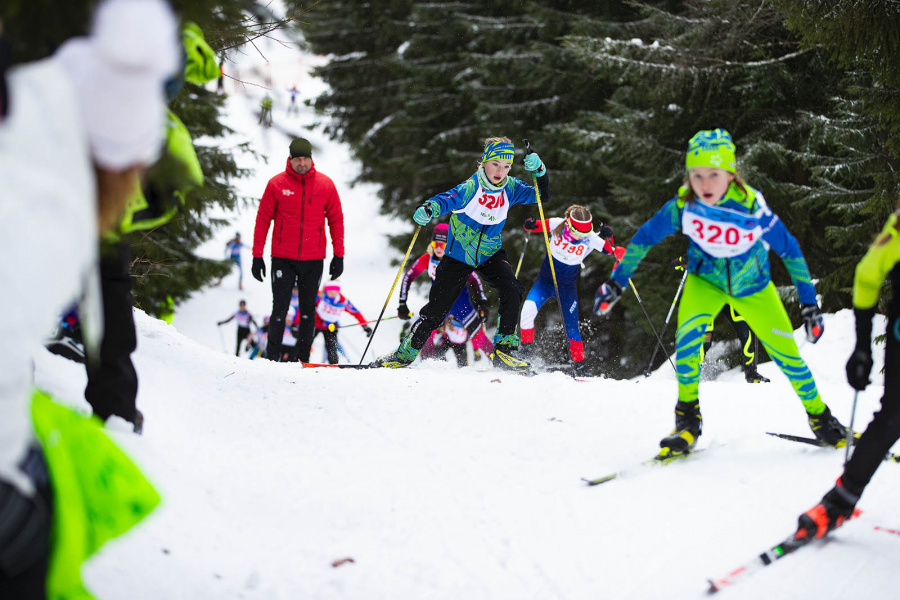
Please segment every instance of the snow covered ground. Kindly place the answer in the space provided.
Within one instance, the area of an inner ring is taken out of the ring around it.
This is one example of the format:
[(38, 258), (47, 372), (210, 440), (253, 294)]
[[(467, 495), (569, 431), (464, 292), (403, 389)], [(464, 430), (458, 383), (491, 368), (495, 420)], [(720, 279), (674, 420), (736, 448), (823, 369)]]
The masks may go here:
[[(772, 362), (759, 368), (773, 383), (749, 385), (736, 370), (700, 386), (705, 429), (697, 447), (708, 449), (683, 462), (643, 470), (593, 489), (580, 481), (631, 467), (655, 453), (659, 439), (671, 430), (676, 392), (673, 370), (666, 363), (652, 377), (628, 382), (595, 378), (580, 383), (560, 373), (529, 378), (435, 362), (403, 370), (312, 369), (234, 357), (234, 329), (214, 326), (245, 298), (258, 319), (270, 310), (270, 288), (249, 277), (250, 249), (245, 253), (244, 291), (238, 291), (236, 273), (177, 309), (173, 327), (137, 312), (139, 346), (135, 359), (141, 383), (137, 403), (146, 416), (144, 436), (133, 436), (124, 420), (112, 419), (108, 431), (136, 460), (163, 494), (163, 505), (127, 536), (110, 544), (84, 570), (88, 585), (101, 600), (217, 599), (414, 600), (684, 599), (705, 596), (707, 578), (719, 577), (792, 533), (799, 514), (816, 503), (840, 473), (844, 452), (789, 443), (766, 435), (767, 430), (810, 435), (802, 405)], [(829, 537), (721, 593), (722, 598), (893, 598), (900, 587), (900, 537), (873, 528), (899, 528), (900, 465), (884, 464), (860, 503), (864, 515)], [(344, 204), (348, 235), (344, 291), (369, 319), (378, 316), (397, 270), (383, 236), (401, 227), (378, 214), (372, 186), (348, 187), (359, 168), (343, 146), (330, 143), (313, 124), (308, 107), (288, 120), (286, 91), (295, 80), (310, 98), (322, 87), (302, 72), (314, 58), (286, 58), (272, 50), (276, 124), (311, 138), (317, 167), (335, 179)], [(828, 405), (847, 424), (853, 397), (842, 368), (854, 341), (851, 311), (826, 316), (826, 332), (820, 343), (801, 347)], [(260, 132), (253, 115), (260, 93), (252, 92), (228, 100), (235, 142), (253, 138), (271, 159), (241, 190), (258, 198), (267, 179), (284, 167), (289, 137), (274, 129)], [(86, 413), (84, 367), (44, 352), (36, 361), (36, 383)], [(882, 393), (883, 348), (876, 349), (875, 384), (859, 397), (857, 428), (868, 423)], [(218, 257), (235, 229), (251, 244), (255, 205), (234, 216), (234, 225), (204, 250)], [(397, 319), (382, 324), (367, 358), (394, 349), (399, 327)], [(366, 339), (358, 327), (341, 333), (348, 351), (362, 351)], [(394, 314), (396, 291), (386, 314)], [(422, 306), (420, 294), (409, 305)]]

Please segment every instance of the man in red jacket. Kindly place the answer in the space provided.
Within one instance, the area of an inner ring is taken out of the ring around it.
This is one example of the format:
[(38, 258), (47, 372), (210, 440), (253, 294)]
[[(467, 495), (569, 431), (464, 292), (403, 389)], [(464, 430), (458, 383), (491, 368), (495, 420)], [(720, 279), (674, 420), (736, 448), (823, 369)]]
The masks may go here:
[(277, 362), (280, 358), (285, 321), (294, 285), (298, 287), (300, 320), (298, 336), (299, 360), (308, 363), (310, 348), (314, 335), (316, 294), (321, 282), (326, 251), (325, 221), (327, 220), (333, 247), (333, 256), (329, 272), (331, 279), (336, 279), (343, 272), (344, 238), (343, 214), (339, 197), (333, 182), (329, 177), (317, 171), (311, 156), (311, 143), (303, 138), (294, 138), (289, 147), (290, 152), (285, 171), (270, 179), (259, 205), (254, 232), (252, 274), (261, 283), (267, 271), (262, 256), (270, 224), (274, 220), (271, 250), (271, 274), (273, 301), (268, 340), (268, 357)]

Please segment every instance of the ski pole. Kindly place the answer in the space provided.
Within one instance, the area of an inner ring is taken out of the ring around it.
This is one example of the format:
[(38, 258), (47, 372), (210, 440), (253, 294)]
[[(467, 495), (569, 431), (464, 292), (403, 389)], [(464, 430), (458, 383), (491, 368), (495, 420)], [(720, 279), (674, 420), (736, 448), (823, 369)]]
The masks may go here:
[(530, 235), (526, 234), (522, 250), (514, 276), (517, 278), (521, 268), (523, 261), (527, 244), (529, 240), (529, 236)]
[[(686, 269), (683, 276), (665, 320), (664, 326), (660, 334), (660, 338), (664, 337), (664, 335), (678, 299), (685, 284), (687, 273)], [(660, 341), (655, 348), (645, 373), (645, 377), (648, 377), (651, 373), (652, 366), (661, 343), (661, 338)]]
[[(554, 286), (555, 294), (563, 327), (563, 331), (565, 336), (565, 318), (561, 302), (556, 274), (552, 255), (547, 227), (543, 225), (542, 230), (547, 252), (547, 256), (550, 268)], [(537, 177), (533, 175), (533, 185), (536, 196), (536, 202), (538, 206), (541, 222), (544, 223), (545, 219), (538, 185), (537, 181)], [(524, 139), (526, 157), (534, 151), (531, 148), (529, 140)]]
[(418, 224), (405, 255), (386, 300), (377, 320), (371, 336), (369, 336), (368, 342), (364, 351), (361, 356), (359, 365), (362, 366), (364, 358), (382, 319), (394, 290), (405, 268), (406, 263), (422, 226)]
[[(366, 325), (376, 322), (375, 320), (372, 320), (361, 323), (358, 322), (347, 325), (339, 324), (339, 328), (347, 328), (355, 326), (359, 326)], [(381, 319), (382, 321), (399, 318), (398, 316), (392, 316)]]
[(850, 453), (850, 448), (853, 441), (853, 427), (859, 391), (857, 389), (854, 393), (850, 422), (847, 431), (845, 454), (845, 466), (848, 461), (849, 463)]
[(669, 362), (677, 374), (677, 369), (672, 361), (670, 356), (664, 347), (661, 339), (655, 328), (634, 284), (630, 277), (629, 279), (629, 283), (650, 325), (651, 329), (657, 338), (659, 346), (662, 347), (665, 354)]

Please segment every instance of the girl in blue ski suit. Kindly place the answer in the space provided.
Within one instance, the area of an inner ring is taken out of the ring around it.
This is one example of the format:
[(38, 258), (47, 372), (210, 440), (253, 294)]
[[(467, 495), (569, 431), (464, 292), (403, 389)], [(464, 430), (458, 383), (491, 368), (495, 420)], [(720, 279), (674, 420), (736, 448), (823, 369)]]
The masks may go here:
[[(445, 255), (437, 268), (428, 303), (420, 310), (420, 316), (395, 353), (377, 359), (372, 365), (396, 368), (406, 366), (413, 362), (433, 331), (442, 325), (447, 314), (465, 286), (471, 273), (476, 270), (484, 280), (498, 291), (500, 302), (498, 327), (494, 340), (495, 348), (491, 357), (495, 366), (520, 371), (528, 371), (528, 364), (512, 355), (518, 347), (517, 324), (524, 287), (517, 281), (501, 245), (501, 235), (510, 207), (517, 204), (534, 204), (537, 200), (535, 187), (508, 175), (516, 150), (508, 137), (485, 139), (483, 156), (477, 172), (454, 188), (431, 198), (415, 211), (414, 220), (420, 225), (426, 225), (432, 218), (452, 212), (449, 224), (450, 232)], [(536, 152), (525, 156), (525, 169), (534, 173), (542, 198), (549, 199), (549, 175)]]
[(813, 432), (820, 441), (833, 445), (842, 439), (846, 432), (821, 399), (811, 372), (801, 357), (793, 337), (793, 328), (771, 278), (767, 251), (773, 250), (782, 258), (799, 295), (808, 341), (815, 343), (823, 333), (824, 324), (806, 263), (797, 241), (767, 205), (761, 192), (749, 186), (736, 174), (734, 145), (727, 130), (717, 129), (697, 133), (689, 142), (686, 179), (677, 196), (665, 204), (632, 238), (628, 251), (609, 281), (601, 286), (595, 298), (595, 313), (606, 314), (619, 298), (641, 260), (654, 245), (670, 234), (680, 232), (688, 237), (687, 268), (688, 274), (679, 308), (676, 338), (676, 365), (679, 388), (675, 430), (660, 443), (664, 453), (677, 454), (690, 451), (702, 431), (698, 399), (701, 350), (706, 329), (725, 304), (729, 304), (744, 317), (774, 361), (788, 378), (804, 406)]

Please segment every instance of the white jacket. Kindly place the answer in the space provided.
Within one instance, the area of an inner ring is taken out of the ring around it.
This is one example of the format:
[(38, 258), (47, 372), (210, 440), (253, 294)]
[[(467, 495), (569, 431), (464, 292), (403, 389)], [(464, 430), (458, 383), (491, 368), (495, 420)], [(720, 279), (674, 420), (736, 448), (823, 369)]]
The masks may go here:
[(0, 477), (15, 484), (26, 494), (32, 491), (30, 482), (16, 467), (32, 436), (29, 412), (32, 375), (32, 357), (52, 330), (60, 312), (79, 295), (83, 278), (96, 261), (97, 235), (96, 190), (88, 143), (72, 81), (57, 59), (53, 57), (13, 69), (8, 75), (10, 113), (0, 124), (0, 341)]

